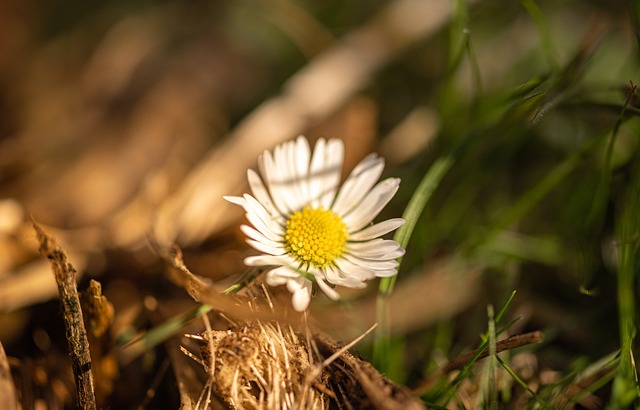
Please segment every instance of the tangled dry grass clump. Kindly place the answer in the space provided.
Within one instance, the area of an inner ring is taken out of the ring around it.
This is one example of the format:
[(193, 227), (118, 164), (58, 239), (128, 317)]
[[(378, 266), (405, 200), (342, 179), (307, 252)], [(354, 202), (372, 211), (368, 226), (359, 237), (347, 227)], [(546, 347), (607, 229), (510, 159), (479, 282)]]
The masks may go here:
[[(349, 353), (347, 349), (352, 347), (375, 328), (375, 325), (367, 332), (346, 346), (341, 346), (318, 333), (312, 334), (305, 316), (301, 328), (297, 329), (290, 323), (257, 319), (235, 321), (225, 317), (227, 329), (213, 330), (205, 319), (208, 330), (198, 335), (187, 336), (202, 343), (200, 354), (191, 352), (183, 347), (182, 351), (202, 365), (209, 377), (194, 409), (206, 409), (210, 404), (212, 395), (217, 396), (226, 406), (239, 409), (314, 409), (347, 408), (418, 409), (425, 408), (404, 388), (396, 385), (378, 373), (371, 365)], [(248, 292), (252, 294), (253, 308), (275, 310), (268, 292), (264, 286), (251, 286)]]
[(303, 408), (326, 408), (324, 394), (315, 387), (310, 386), (305, 375), (313, 366), (313, 357), (290, 327), (283, 331), (282, 327), (276, 324), (253, 321), (239, 327), (235, 325), (232, 329), (207, 331), (203, 334), (202, 363), (209, 376), (208, 383), (228, 405), (234, 408), (280, 408), (284, 409)]

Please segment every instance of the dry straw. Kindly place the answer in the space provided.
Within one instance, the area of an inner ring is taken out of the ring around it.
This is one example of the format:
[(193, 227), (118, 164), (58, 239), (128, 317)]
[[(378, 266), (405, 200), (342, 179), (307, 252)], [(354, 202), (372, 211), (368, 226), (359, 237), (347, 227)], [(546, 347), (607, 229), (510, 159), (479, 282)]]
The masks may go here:
[[(424, 408), (407, 390), (394, 384), (382, 376), (367, 363), (353, 356), (347, 350), (359, 342), (374, 329), (375, 325), (357, 339), (345, 346), (339, 346), (325, 337), (311, 332), (305, 314), (301, 331), (290, 324), (260, 319), (233, 320), (223, 316), (228, 324), (224, 330), (213, 330), (205, 318), (206, 331), (199, 335), (187, 335), (202, 342), (200, 354), (195, 355), (183, 347), (183, 352), (201, 364), (209, 376), (195, 409), (209, 408), (214, 397), (221, 400), (227, 406), (237, 409), (312, 409), (345, 408), (368, 408), (373, 407), (385, 409), (405, 408), (412, 409)], [(251, 296), (249, 303), (254, 310), (268, 309), (275, 313), (269, 294), (264, 287), (251, 286), (248, 292)]]

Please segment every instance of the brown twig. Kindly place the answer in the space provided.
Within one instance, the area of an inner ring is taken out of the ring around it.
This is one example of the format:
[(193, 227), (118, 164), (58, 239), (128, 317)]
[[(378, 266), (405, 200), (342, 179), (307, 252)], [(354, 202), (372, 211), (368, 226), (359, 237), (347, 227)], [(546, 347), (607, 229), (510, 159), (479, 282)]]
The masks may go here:
[[(441, 369), (421, 382), (413, 391), (417, 395), (423, 395), (433, 383), (434, 380), (439, 376), (445, 375), (455, 370), (463, 368), (479, 351), (475, 349), (462, 355), (451, 361)], [(496, 342), (496, 354), (504, 351), (509, 350), (529, 344), (535, 343), (539, 343), (543, 341), (543, 334), (539, 331), (532, 332), (513, 336), (503, 340)], [(490, 353), (487, 346), (480, 354), (477, 359), (478, 360), (488, 357)]]
[(63, 308), (66, 336), (69, 345), (73, 371), (77, 389), (78, 407), (84, 409), (96, 409), (89, 345), (85, 328), (76, 285), (76, 271), (72, 264), (68, 262), (66, 253), (60, 248), (53, 238), (49, 237), (36, 222), (32, 221), (40, 245), (39, 252), (50, 261), (57, 285)]
[(13, 379), (11, 373), (10, 366), (3, 348), (2, 343), (0, 343), (0, 408), (10, 410), (16, 410), (20, 408), (18, 403), (16, 391)]

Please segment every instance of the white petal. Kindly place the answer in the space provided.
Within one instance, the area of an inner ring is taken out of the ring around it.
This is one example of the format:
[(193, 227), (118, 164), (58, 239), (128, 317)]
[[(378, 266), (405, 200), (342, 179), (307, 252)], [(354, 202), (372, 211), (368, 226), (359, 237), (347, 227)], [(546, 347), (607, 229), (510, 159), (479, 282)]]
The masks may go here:
[(343, 218), (347, 228), (350, 232), (359, 230), (372, 221), (397, 192), (400, 180), (396, 178), (389, 178), (379, 183), (368, 193), (364, 199), (350, 214)]
[(244, 195), (246, 202), (244, 208), (246, 209), (248, 214), (254, 214), (268, 227), (270, 231), (280, 235), (284, 234), (284, 230), (282, 226), (274, 217), (270, 215), (262, 205), (262, 204), (250, 195), (246, 194)]
[(366, 268), (374, 270), (384, 270), (397, 268), (398, 262), (394, 260), (373, 260), (361, 258), (357, 256), (350, 254), (345, 253), (341, 257), (356, 265)]
[(281, 267), (279, 268), (273, 269), (266, 273), (265, 281), (268, 285), (273, 286), (277, 286), (286, 284), (288, 280), (289, 280), (300, 275), (292, 270), (285, 267)]
[(271, 255), (277, 256), (285, 254), (287, 252), (284, 248), (279, 246), (277, 247), (270, 246), (262, 242), (256, 241), (251, 239), (247, 239), (247, 243), (255, 249), (261, 252)]
[(301, 198), (301, 203), (297, 206), (297, 210), (310, 202), (308, 175), (310, 163), (310, 149), (309, 144), (306, 138), (302, 136), (299, 136), (296, 141), (294, 164), (296, 176), (299, 180), (298, 184), (299, 194)]
[(274, 232), (255, 214), (251, 212), (247, 212), (246, 215), (247, 220), (262, 234), (269, 239), (277, 242), (282, 240), (282, 235)]
[(340, 179), (342, 165), (344, 157), (344, 145), (341, 139), (333, 139), (327, 142), (323, 139), (319, 139), (316, 143), (311, 161), (309, 176), (309, 198), (313, 207), (317, 207), (321, 205), (328, 209), (335, 195)]
[(363, 267), (352, 263), (344, 258), (339, 259), (334, 261), (337, 267), (347, 275), (358, 279), (362, 281), (372, 279), (376, 276), (374, 270)]
[(340, 299), (340, 297), (339, 293), (329, 286), (322, 278), (318, 278), (316, 282), (321, 290), (331, 299), (335, 301)]
[(289, 291), (289, 292), (293, 293), (300, 289), (304, 288), (304, 286), (301, 280), (306, 280), (308, 279), (299, 276), (298, 277), (289, 279), (287, 281), (286, 286)]
[(261, 173), (264, 178), (264, 181), (269, 190), (273, 202), (281, 215), (288, 215), (290, 211), (285, 200), (286, 192), (283, 192), (283, 188), (281, 182), (282, 178), (281, 173), (274, 160), (270, 151), (264, 151), (263, 155), (259, 158), (259, 165)]
[(282, 145), (279, 151), (279, 157), (276, 157), (276, 165), (283, 171), (283, 191), (286, 191), (285, 200), (292, 211), (298, 209), (304, 205), (305, 199), (301, 191), (300, 185), (307, 182), (303, 181), (297, 173), (296, 158), (296, 141), (289, 141)]
[(376, 157), (376, 154), (370, 154), (361, 161), (353, 170), (341, 188), (331, 209), (342, 217), (346, 216), (351, 210), (359, 204), (367, 193), (376, 182), (380, 176), (384, 168), (384, 159)]
[(259, 172), (265, 185), (269, 190), (272, 200), (275, 196), (273, 191), (271, 191), (271, 180), (276, 176), (271, 151), (266, 150), (258, 157), (258, 162)]
[[(308, 179), (309, 185), (309, 199), (311, 200), (311, 204), (315, 207), (319, 202), (319, 198), (321, 197), (324, 184), (324, 177), (320, 172), (324, 169), (325, 163), (325, 158), (324, 153), (326, 142), (322, 137), (316, 143), (311, 160)], [(323, 155), (320, 154), (322, 151)]]
[[(253, 209), (253, 205), (250, 205), (246, 199), (244, 201), (243, 208), (246, 210), (245, 215), (248, 221), (257, 229), (267, 237), (277, 241), (282, 235), (281, 233), (277, 232), (270, 228), (270, 223), (265, 222), (265, 220), (262, 216), (262, 214), (266, 214), (266, 209), (261, 211), (258, 206), (256, 211)], [(266, 219), (273, 219), (271, 217), (267, 217)]]
[(328, 266), (324, 269), (324, 273), (325, 277), (329, 283), (334, 284), (339, 281), (341, 280), (341, 278), (338, 271), (332, 268), (332, 266)]
[(297, 277), (288, 280), (286, 284), (287, 288), (292, 294), (292, 303), (295, 310), (301, 312), (305, 310), (308, 306), (310, 302), (312, 289), (312, 285), (311, 281), (302, 276)]
[(250, 266), (290, 266), (291, 262), (290, 258), (285, 255), (276, 256), (272, 255), (266, 255), (261, 255), (251, 256), (244, 259), (245, 265)]
[(393, 219), (387, 220), (374, 225), (368, 227), (358, 232), (354, 233), (350, 233), (349, 238), (350, 241), (370, 240), (381, 236), (398, 228), (403, 225), (405, 221), (400, 218), (395, 218)]
[(270, 189), (278, 193), (279, 199), (287, 211), (286, 215), (296, 208), (292, 207), (291, 181), (291, 177), (288, 166), (288, 159), (286, 155), (286, 151), (291, 142), (286, 142), (286, 143), (276, 146), (273, 151), (273, 160), (274, 178), (271, 179)]
[(306, 267), (306, 273), (313, 276), (317, 279), (324, 278), (325, 274), (323, 270), (319, 268), (317, 268), (312, 265)]
[(392, 251), (387, 253), (378, 259), (396, 259), (404, 255), (405, 251), (402, 247), (398, 245), (398, 248)]
[(335, 197), (340, 182), (344, 157), (344, 144), (342, 140), (338, 139), (333, 139), (328, 141), (327, 150), (326, 154), (328, 158), (327, 162), (328, 166), (325, 170), (329, 176), (327, 181), (328, 185), (325, 193), (320, 199), (320, 205), (329, 210), (331, 205), (334, 201)]
[(254, 197), (262, 204), (269, 213), (273, 216), (279, 215), (279, 212), (273, 203), (269, 194), (261, 179), (257, 173), (253, 170), (249, 169), (247, 173), (247, 178), (252, 192)]
[(295, 310), (302, 312), (308, 307), (311, 299), (312, 285), (311, 281), (298, 274), (298, 273), (288, 268), (282, 267), (267, 272), (265, 280), (266, 283), (271, 286), (275, 286), (286, 285), (287, 289), (292, 293), (292, 304)]
[(310, 161), (310, 148), (309, 144), (307, 140), (304, 136), (299, 136), (296, 140), (296, 147), (295, 151), (296, 155), (296, 171), (298, 176), (306, 176), (308, 173)]
[(354, 277), (348, 275), (344, 272), (338, 268), (333, 266), (327, 266), (325, 269), (325, 273), (327, 281), (332, 284), (344, 286), (352, 288), (362, 288), (366, 286), (366, 284), (360, 280)]
[(365, 242), (348, 242), (345, 247), (348, 252), (365, 258), (378, 259), (384, 255), (397, 252), (398, 249), (402, 249), (398, 243), (392, 240), (375, 239)]
[(247, 225), (241, 225), (240, 228), (243, 233), (248, 237), (259, 242), (261, 242), (272, 247), (280, 247), (284, 244), (280, 241), (275, 241), (268, 238), (261, 233), (257, 230)]
[(273, 153), (265, 151), (259, 162), (260, 168), (274, 203), (280, 214), (287, 215), (303, 206), (309, 202), (309, 183), (308, 179), (310, 150), (306, 138), (300, 137), (294, 141), (288, 141), (274, 148)]
[(237, 205), (244, 206), (246, 202), (246, 201), (243, 197), (233, 196), (223, 196), (223, 199), (227, 200), (227, 201)]
[(293, 292), (292, 299), (292, 304), (295, 310), (299, 312), (304, 312), (307, 308), (310, 302), (311, 298), (311, 286), (299, 289)]
[(376, 277), (391, 277), (397, 275), (397, 269), (390, 269), (388, 270), (378, 270), (374, 271)]

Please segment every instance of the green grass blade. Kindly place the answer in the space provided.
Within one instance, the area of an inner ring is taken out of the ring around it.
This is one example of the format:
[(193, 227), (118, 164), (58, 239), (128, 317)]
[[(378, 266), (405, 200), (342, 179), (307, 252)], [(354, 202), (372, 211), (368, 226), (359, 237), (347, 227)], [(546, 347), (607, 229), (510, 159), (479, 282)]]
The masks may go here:
[(613, 170), (613, 153), (619, 129), (622, 123), (633, 96), (636, 95), (637, 86), (633, 86), (627, 97), (612, 131), (607, 148), (605, 160), (605, 165), (603, 166), (595, 197), (587, 219), (587, 229), (591, 229), (594, 231), (599, 231), (604, 219), (604, 214), (609, 197), (610, 183)]
[[(404, 225), (395, 233), (394, 238), (402, 247), (406, 249), (417, 222), (422, 214), (425, 206), (438, 186), (444, 176), (453, 164), (454, 160), (452, 156), (445, 156), (436, 160), (425, 175), (414, 193), (403, 213)], [(393, 289), (397, 276), (387, 278), (382, 278), (380, 282), (379, 288), (380, 294), (390, 294)], [(402, 257), (398, 261), (402, 263)]]
[(469, 6), (467, 1), (463, 0), (455, 0), (453, 10), (451, 23), (449, 29), (449, 41), (448, 66), (448, 73), (452, 74), (456, 72), (464, 56), (465, 45), (468, 40)]
[(637, 149), (634, 161), (630, 184), (626, 197), (622, 205), (622, 210), (617, 226), (619, 242), (618, 255), (618, 302), (620, 337), (621, 349), (618, 370), (614, 380), (611, 403), (614, 408), (628, 408), (632, 403), (640, 398), (640, 390), (638, 383), (637, 370), (635, 366), (633, 349), (636, 332), (635, 303), (635, 290), (638, 255), (638, 245), (640, 237), (640, 150)]
[(448, 119), (454, 117), (458, 109), (461, 102), (459, 93), (456, 86), (455, 77), (468, 49), (468, 40), (469, 36), (468, 25), (469, 17), (468, 6), (468, 2), (464, 0), (455, 0), (453, 4), (453, 10), (451, 22), (449, 27), (448, 50), (446, 69), (439, 95), (438, 109), (443, 122), (446, 124)]
[(494, 310), (492, 305), (488, 305), (487, 309), (488, 321), (488, 329), (487, 333), (488, 339), (489, 354), (485, 366), (486, 375), (485, 380), (485, 390), (487, 393), (486, 401), (487, 400), (485, 408), (492, 410), (497, 410), (498, 402), (497, 382), (496, 339), (496, 330), (494, 314)]
[(557, 165), (537, 184), (520, 197), (517, 201), (501, 214), (497, 221), (493, 223), (490, 229), (483, 235), (476, 239), (471, 248), (476, 248), (494, 240), (497, 235), (515, 222), (521, 219), (527, 214), (559, 184), (566, 179), (587, 154), (594, 150), (610, 132), (606, 132), (594, 138), (593, 138), (586, 143), (578, 150), (570, 155), (563, 161)]
[(245, 271), (238, 279), (238, 280), (222, 292), (225, 295), (229, 295), (234, 294), (238, 292), (245, 287), (264, 272), (264, 269), (258, 269), (252, 268)]
[(594, 382), (585, 387), (582, 391), (576, 394), (569, 402), (569, 404), (574, 406), (578, 404), (583, 398), (589, 394), (593, 394), (606, 385), (613, 379), (615, 375), (614, 370), (609, 372), (605, 372), (603, 376), (599, 378)]
[(636, 47), (639, 49), (636, 51), (640, 52), (640, 2), (636, 1), (630, 1), (631, 9), (631, 18), (636, 36)]
[[(442, 179), (453, 163), (453, 157), (445, 156), (435, 161), (423, 178), (408, 204), (403, 215), (406, 223), (395, 233), (394, 238), (405, 250), (417, 223), (422, 214), (425, 206)], [(391, 349), (390, 344), (390, 315), (388, 297), (392, 292), (398, 275), (387, 278), (382, 278), (379, 285), (379, 292), (376, 303), (376, 319), (378, 323), (373, 344), (373, 362), (380, 371), (387, 373), (390, 365), (389, 361)], [(402, 264), (402, 257), (398, 262)]]
[(162, 343), (174, 335), (182, 329), (185, 324), (198, 317), (212, 310), (211, 306), (203, 304), (189, 311), (171, 318), (143, 334), (127, 342), (120, 350), (119, 355), (123, 363), (129, 363), (142, 354)]
[(516, 290), (514, 290), (510, 295), (499, 311), (495, 318), (495, 323), (500, 323), (507, 309), (511, 303), (516, 294)]
[(515, 372), (498, 356), (496, 356), (497, 361), (522, 388), (525, 389), (542, 408), (549, 410), (553, 410), (553, 407), (545, 401), (540, 398)]
[(559, 67), (556, 58), (557, 53), (556, 52), (553, 40), (548, 27), (545, 21), (544, 16), (541, 10), (534, 0), (521, 0), (522, 5), (526, 10), (536, 27), (540, 36), (543, 52), (552, 70), (557, 71)]
[[(483, 341), (480, 344), (475, 354), (465, 365), (452, 381), (448, 385), (439, 396), (439, 402), (445, 405), (449, 403), (449, 402), (456, 393), (460, 382), (469, 376), (472, 367), (489, 345), (490, 341), (490, 334), (482, 336)], [(515, 291), (513, 291), (502, 306), (493, 320), (494, 331), (496, 336), (498, 336), (508, 329), (509, 326), (501, 328), (498, 332), (495, 332), (495, 325), (499, 323), (515, 295)], [(514, 321), (509, 324), (515, 323)]]

